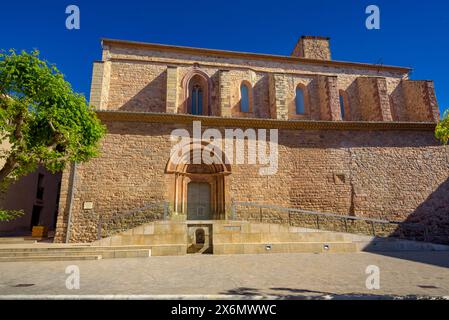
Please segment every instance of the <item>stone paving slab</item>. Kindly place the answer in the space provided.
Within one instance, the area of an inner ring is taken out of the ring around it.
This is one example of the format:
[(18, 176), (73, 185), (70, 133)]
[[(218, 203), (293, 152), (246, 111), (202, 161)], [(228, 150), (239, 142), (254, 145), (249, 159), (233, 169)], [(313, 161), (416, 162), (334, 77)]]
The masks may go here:
[[(141, 296), (142, 299), (172, 296), (173, 297), (198, 297), (263, 298), (309, 298), (318, 297), (327, 299), (338, 298), (368, 298), (377, 299), (407, 297), (449, 297), (449, 252), (403, 252), (398, 253), (292, 254), (242, 255), (215, 256), (211, 255), (196, 255), (91, 261), (53, 262), (13, 262), (0, 264), (0, 296), (19, 295), (64, 295), (62, 297), (93, 295), (110, 295), (123, 298)], [(367, 290), (365, 283), (368, 276), (365, 272), (368, 265), (377, 265), (380, 269), (380, 290)], [(65, 271), (68, 265), (77, 265), (80, 269), (80, 290), (68, 290), (65, 285), (68, 276)]]

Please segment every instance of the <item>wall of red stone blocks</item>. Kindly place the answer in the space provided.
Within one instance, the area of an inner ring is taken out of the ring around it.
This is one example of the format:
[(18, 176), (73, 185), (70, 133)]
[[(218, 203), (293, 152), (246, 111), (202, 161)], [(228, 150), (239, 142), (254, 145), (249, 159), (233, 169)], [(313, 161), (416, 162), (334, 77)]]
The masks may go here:
[[(222, 103), (227, 100), (233, 117), (279, 118), (321, 120), (340, 120), (337, 97), (340, 90), (346, 91), (350, 111), (345, 120), (362, 121), (435, 121), (439, 119), (438, 108), (432, 82), (425, 81), (406, 81), (409, 75), (399, 72), (338, 66), (304, 64), (297, 62), (264, 61), (253, 59), (208, 56), (133, 48), (110, 47), (106, 46), (103, 55), (106, 63), (94, 65), (91, 101), (99, 108), (110, 110), (122, 110), (146, 112), (165, 112), (186, 113), (186, 90), (183, 79), (194, 70), (201, 70), (210, 80), (210, 115), (229, 116), (229, 112), (222, 109)], [(251, 113), (240, 113), (240, 85), (244, 81), (252, 85), (253, 104)], [(295, 90), (298, 85), (305, 86), (308, 97), (305, 116), (294, 117)], [(274, 75), (282, 80), (282, 87), (274, 90), (269, 86), (276, 86), (276, 81), (270, 81)], [(322, 110), (323, 102), (332, 105), (330, 113)], [(331, 83), (322, 86), (322, 79), (336, 79)], [(272, 101), (276, 101), (280, 105), (273, 110)], [(226, 70), (226, 77), (220, 77), (221, 70)], [(169, 72), (177, 77), (166, 77)]]
[[(402, 221), (422, 222), (430, 225), (436, 232), (449, 229), (449, 148), (437, 144), (431, 131), (393, 131), (289, 130), (281, 129), (279, 133), (279, 166), (277, 174), (270, 176), (259, 176), (259, 165), (231, 165), (232, 174), (225, 178), (227, 199), (265, 203), (325, 212)], [(86, 164), (78, 165), (72, 208), (72, 222), (71, 241), (91, 241), (96, 238), (99, 213), (104, 216), (137, 208), (152, 202), (160, 202), (168, 200), (170, 180), (164, 172), (174, 143), (170, 138), (171, 131), (176, 128), (185, 128), (191, 131), (191, 126), (183, 124), (138, 123), (114, 122), (107, 123), (109, 132), (102, 144), (102, 155)], [(69, 172), (65, 171), (63, 178), (57, 240), (63, 242), (67, 224), (69, 185)], [(83, 210), (83, 202), (93, 202), (94, 210)]]

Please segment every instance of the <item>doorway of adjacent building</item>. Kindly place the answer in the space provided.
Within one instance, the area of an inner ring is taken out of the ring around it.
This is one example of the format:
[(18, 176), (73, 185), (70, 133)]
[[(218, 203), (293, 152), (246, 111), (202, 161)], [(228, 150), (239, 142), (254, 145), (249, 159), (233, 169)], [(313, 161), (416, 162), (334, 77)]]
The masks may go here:
[(34, 228), (32, 227), (34, 226), (38, 226), (40, 222), (40, 219), (42, 207), (40, 206), (34, 205), (33, 208), (32, 212), (31, 221), (30, 229)]
[(187, 220), (211, 220), (211, 188), (209, 183), (205, 182), (189, 182), (187, 190)]

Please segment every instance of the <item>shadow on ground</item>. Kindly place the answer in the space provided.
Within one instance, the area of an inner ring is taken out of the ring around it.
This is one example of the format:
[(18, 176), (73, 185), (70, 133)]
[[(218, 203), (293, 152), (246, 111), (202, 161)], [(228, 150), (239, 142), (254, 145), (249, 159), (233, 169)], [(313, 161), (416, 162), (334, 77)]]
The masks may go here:
[(369, 248), (362, 251), (372, 254), (380, 255), (398, 259), (416, 262), (445, 268), (449, 268), (449, 251), (401, 251), (392, 252), (390, 251), (371, 251)]
[(448, 300), (448, 298), (428, 295), (429, 296), (421, 295), (405, 295), (405, 296), (381, 294), (351, 293), (341, 294), (328, 292), (324, 292), (304, 289), (299, 289), (280, 287), (271, 288), (267, 291), (254, 288), (242, 287), (232, 289), (221, 292), (221, 294), (228, 295), (242, 296), (242, 298), (249, 298), (247, 299), (263, 297), (268, 299), (281, 300)]

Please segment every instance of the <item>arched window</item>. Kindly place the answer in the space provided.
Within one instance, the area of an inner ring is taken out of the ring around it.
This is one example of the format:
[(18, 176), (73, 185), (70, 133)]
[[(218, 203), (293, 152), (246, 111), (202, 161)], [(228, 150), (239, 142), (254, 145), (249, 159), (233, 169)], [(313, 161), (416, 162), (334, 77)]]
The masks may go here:
[(304, 89), (300, 86), (299, 85), (296, 89), (295, 106), (296, 104), (296, 114), (297, 114), (301, 115), (305, 113), (305, 98)]
[(203, 92), (202, 88), (198, 85), (194, 85), (192, 88), (191, 97), (191, 114), (196, 115), (201, 115), (203, 112)]
[(210, 80), (205, 73), (199, 70), (194, 70), (185, 76), (183, 80), (182, 85), (185, 91), (184, 96), (185, 97), (184, 102), (182, 106), (182, 112), (195, 115), (210, 115)]
[(249, 89), (248, 84), (244, 83), (242, 83), (240, 89), (241, 96), (240, 105), (241, 112), (250, 112), (250, 93)]

